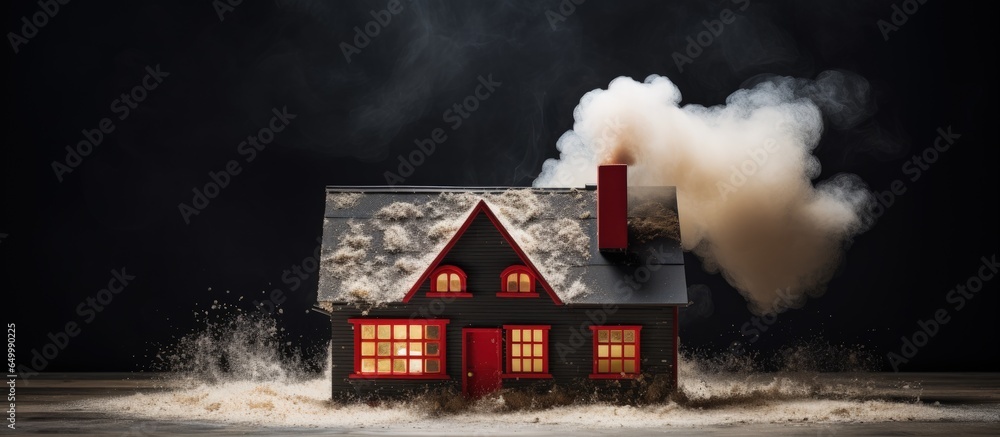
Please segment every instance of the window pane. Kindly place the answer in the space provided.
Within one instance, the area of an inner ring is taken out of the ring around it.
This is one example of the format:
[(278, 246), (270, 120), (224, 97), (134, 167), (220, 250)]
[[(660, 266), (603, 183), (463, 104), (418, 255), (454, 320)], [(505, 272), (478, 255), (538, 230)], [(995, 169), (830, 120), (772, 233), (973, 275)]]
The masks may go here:
[(423, 325), (411, 325), (409, 328), (409, 339), (421, 339), (423, 331)]
[(521, 345), (519, 344), (514, 344), (512, 347), (512, 356), (515, 357), (520, 357), (521, 355)]
[(428, 373), (439, 373), (439, 360), (435, 359), (427, 359), (426, 362), (425, 371)]
[(622, 342), (622, 331), (620, 330), (611, 330), (611, 342), (618, 342), (618, 343)]
[(610, 365), (612, 374), (613, 373), (618, 373), (622, 372), (622, 360), (611, 360), (611, 364)]
[(519, 359), (515, 359), (513, 360), (512, 361), (512, 372), (520, 372), (521, 370), (521, 360)]
[(624, 369), (622, 370), (626, 373), (635, 373), (635, 361), (633, 360), (625, 360), (624, 365)]
[(461, 283), (459, 275), (452, 273), (450, 276), (450, 291), (455, 292), (461, 292)]
[(543, 337), (542, 330), (538, 329), (536, 329), (532, 332), (534, 332), (534, 342), (541, 342), (543, 341)]
[(389, 373), (391, 370), (391, 359), (377, 359), (377, 373)]
[(375, 342), (361, 342), (361, 356), (371, 356), (375, 355)]
[(436, 291), (440, 292), (444, 292), (448, 290), (448, 283), (447, 274), (443, 273), (438, 275), (436, 282)]
[(406, 371), (406, 360), (404, 359), (394, 359), (393, 362), (393, 373), (405, 373)]
[(529, 344), (523, 344), (521, 345), (522, 349), (522, 356), (528, 357), (532, 357), (532, 352), (531, 345)]
[(635, 342), (635, 330), (624, 330), (624, 342), (631, 343)]
[(370, 373), (375, 371), (375, 359), (361, 359), (361, 371), (365, 373)]
[(393, 344), (394, 354), (394, 355), (399, 356), (405, 356), (407, 353), (407, 343), (403, 342), (397, 342)]
[(609, 346), (607, 345), (598, 345), (598, 357), (605, 358), (609, 357)]
[(532, 360), (530, 359), (523, 359), (522, 366), (522, 371), (525, 372), (532, 372)]
[(439, 344), (435, 342), (428, 342), (426, 345), (426, 354), (428, 355), (435, 356), (439, 354)]
[(387, 356), (391, 355), (391, 343), (389, 342), (379, 342), (378, 345), (378, 355), (381, 356)]
[(362, 325), (361, 330), (361, 339), (375, 339), (375, 325)]
[(598, 372), (602, 373), (606, 373), (609, 372), (609, 361), (607, 360), (599, 360), (598, 363)]
[(534, 344), (533, 347), (533, 356), (538, 357), (544, 356), (543, 355), (543, 351), (542, 353), (543, 345), (541, 344)]
[(409, 373), (421, 373), (423, 372), (422, 368), (422, 364), (423, 360), (421, 359), (409, 359)]
[(422, 355), (423, 349), (423, 343), (419, 342), (410, 342), (409, 345), (410, 346), (409, 351), (409, 355), (414, 356), (418, 356)]
[(523, 292), (528, 292), (530, 287), (530, 283), (529, 276), (526, 274), (521, 273), (523, 274), (520, 274), (520, 291)]
[(393, 325), (393, 338), (398, 340), (401, 339), (406, 339), (407, 333), (407, 325)]
[(515, 342), (521, 342), (521, 330), (517, 329), (513, 329), (515, 330), (512, 330), (512, 341)]
[(635, 357), (635, 345), (625, 345), (624, 348), (624, 356), (630, 358)]
[(536, 358), (535, 360), (534, 358), (534, 372), (540, 373), (544, 371), (543, 368), (543, 360), (541, 359)]
[(506, 291), (513, 292), (518, 291), (517, 278), (517, 274), (509, 274), (507, 277), (507, 282)]
[(598, 330), (598, 341), (602, 343), (606, 343), (608, 342), (609, 334), (608, 330)]
[(377, 328), (378, 339), (391, 339), (391, 325), (379, 325)]
[(622, 346), (620, 345), (611, 345), (610, 349), (611, 351), (611, 357), (615, 358), (619, 358), (622, 357)]
[(440, 327), (438, 326), (432, 326), (430, 325), (426, 327), (426, 338), (429, 339), (438, 339), (439, 337), (439, 331)]

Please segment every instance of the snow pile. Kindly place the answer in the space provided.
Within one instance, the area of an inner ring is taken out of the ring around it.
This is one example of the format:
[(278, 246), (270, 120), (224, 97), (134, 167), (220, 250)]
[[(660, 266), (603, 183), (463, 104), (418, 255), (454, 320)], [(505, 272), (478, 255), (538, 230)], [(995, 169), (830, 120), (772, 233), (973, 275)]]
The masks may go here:
[(363, 196), (361, 193), (339, 193), (328, 196), (328, 204), (332, 205), (336, 209), (346, 209), (351, 208), (357, 205)]
[[(338, 294), (333, 298), (354, 302), (364, 302), (376, 305), (400, 300), (416, 282), (458, 230), (478, 203), (484, 201), (557, 294), (565, 301), (588, 293), (585, 284), (571, 274), (567, 267), (585, 265), (590, 255), (590, 238), (579, 220), (566, 217), (580, 217), (589, 212), (588, 199), (578, 191), (540, 192), (530, 189), (511, 189), (497, 192), (451, 192), (423, 196), (415, 195), (412, 202), (396, 201), (373, 212), (372, 217), (347, 219), (347, 226), (332, 245), (324, 245), (322, 258), (321, 287)], [(331, 203), (341, 202), (341, 194), (331, 194)]]

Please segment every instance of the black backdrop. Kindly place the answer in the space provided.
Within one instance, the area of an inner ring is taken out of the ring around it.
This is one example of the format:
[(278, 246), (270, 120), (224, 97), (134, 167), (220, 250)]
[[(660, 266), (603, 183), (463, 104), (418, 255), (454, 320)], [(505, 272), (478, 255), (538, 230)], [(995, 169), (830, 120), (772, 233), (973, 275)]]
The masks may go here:
[[(769, 354), (803, 341), (860, 346), (877, 357), (881, 370), (891, 369), (886, 357), (941, 307), (952, 319), (900, 370), (996, 370), (1000, 360), (996, 339), (997, 281), (989, 281), (961, 311), (945, 300), (950, 289), (977, 273), (981, 257), (997, 253), (997, 149), (991, 136), (997, 85), (985, 62), (995, 60), (995, 27), (990, 12), (943, 1), (682, 1), (614, 2), (608, 1), (402, 2), (374, 37), (347, 58), (344, 47), (391, 2), (245, 1), (233, 7), (221, 2), (70, 2), (65, 4), (38, 2), (7, 3), (8, 58), (0, 247), (3, 323), (16, 323), (20, 365), (72, 321), (81, 330), (44, 369), (50, 371), (119, 371), (145, 369), (156, 346), (199, 327), (192, 314), (218, 301), (248, 308), (277, 288), (286, 298), (277, 317), (292, 345), (312, 349), (330, 336), (323, 316), (306, 312), (315, 296), (316, 274), (309, 275), (296, 290), (284, 272), (311, 256), (321, 231), (324, 185), (384, 184), (387, 170), (398, 172), (399, 159), (436, 128), (446, 129), (448, 138), (404, 180), (415, 185), (530, 185), (545, 158), (556, 157), (555, 140), (572, 125), (572, 111), (581, 96), (619, 76), (667, 75), (681, 88), (685, 103), (718, 104), (747, 81), (762, 73), (811, 78), (828, 69), (852, 71), (869, 80), (877, 111), (871, 120), (847, 130), (829, 129), (816, 152), (823, 165), (821, 180), (843, 171), (858, 174), (876, 191), (886, 191), (897, 178), (908, 188), (854, 244), (827, 293), (800, 309), (781, 314), (755, 342), (740, 332), (751, 317), (742, 298), (718, 276), (705, 273), (695, 257), (688, 256), (688, 283), (698, 285), (681, 331), (683, 347), (721, 353), (738, 341), (742, 350)], [(242, 169), (188, 224), (178, 209), (233, 159)], [(937, 129), (950, 127), (962, 136), (913, 182), (901, 166), (933, 144)], [(57, 175), (52, 162), (66, 163), (66, 146), (81, 142), (107, 116), (115, 126), (71, 172)], [(269, 123), (274, 107), (296, 115), (250, 163), (239, 143)], [(454, 130), (444, 114), (490, 76), (502, 85)], [(736, 17), (680, 71), (674, 58), (728, 8)], [(135, 278), (100, 313), (77, 312), (122, 268)], [(166, 74), (154, 89), (133, 90), (156, 65)], [(121, 93), (145, 97), (124, 118)], [(42, 11), (34, 31), (24, 22)]]

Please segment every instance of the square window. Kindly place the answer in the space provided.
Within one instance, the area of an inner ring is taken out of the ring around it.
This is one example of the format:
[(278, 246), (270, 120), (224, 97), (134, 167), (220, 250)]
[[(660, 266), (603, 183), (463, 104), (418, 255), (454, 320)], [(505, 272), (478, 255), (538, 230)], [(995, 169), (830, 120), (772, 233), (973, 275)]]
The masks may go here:
[(613, 358), (618, 358), (622, 357), (622, 346), (620, 345), (611, 345), (610, 350), (612, 359)]
[(397, 342), (393, 344), (394, 354), (396, 356), (403, 356), (407, 355), (407, 343), (403, 342)]
[(391, 370), (391, 359), (377, 359), (377, 369), (378, 373), (389, 373)]
[(428, 325), (426, 328), (426, 338), (434, 340), (439, 339), (439, 333), (440, 327), (435, 325)]
[(523, 344), (521, 345), (522, 351), (522, 356), (529, 357), (533, 356), (532, 353), (532, 349), (530, 344)]
[(635, 345), (625, 345), (624, 348), (624, 357), (629, 358), (631, 358), (635, 357)]
[(520, 372), (521, 370), (521, 360), (519, 359), (515, 359), (513, 360), (512, 361), (512, 372)]
[(409, 359), (409, 373), (422, 373), (422, 365), (423, 359)]
[(624, 342), (629, 343), (633, 343), (635, 338), (635, 331), (633, 330), (624, 330), (623, 334), (624, 336)]
[(365, 373), (370, 373), (375, 372), (375, 359), (361, 359), (361, 371)]
[(361, 330), (361, 339), (375, 339), (375, 325), (362, 325)]
[(598, 330), (598, 341), (602, 343), (607, 343), (609, 338), (609, 334), (608, 330)]
[(610, 332), (611, 342), (615, 342), (619, 343), (622, 342), (622, 331), (620, 330), (611, 330)]
[(391, 325), (379, 325), (377, 328), (377, 339), (391, 339)]
[(375, 342), (361, 342), (361, 356), (371, 356), (375, 355)]
[(435, 359), (426, 360), (425, 368), (426, 372), (431, 373), (439, 373), (440, 364), (439, 360)]
[(522, 367), (522, 371), (525, 372), (531, 372), (532, 370), (532, 359), (526, 359), (528, 358), (524, 359), (523, 358)]
[(409, 342), (409, 355), (414, 356), (421, 356), (423, 351), (423, 343), (419, 342)]
[(511, 349), (512, 355), (514, 357), (520, 357), (521, 355), (521, 345), (519, 344), (514, 344)]
[(609, 346), (607, 345), (598, 345), (598, 357), (603, 358), (605, 358), (609, 357)]
[(418, 339), (416, 340), (422, 339), (423, 327), (422, 325), (411, 325), (409, 328), (409, 339)]
[(517, 329), (513, 329), (515, 330), (512, 330), (512, 341), (515, 342), (521, 342), (521, 330)]
[(393, 362), (393, 373), (405, 373), (406, 371), (406, 360), (404, 359), (394, 359)]
[(539, 343), (543, 341), (543, 334), (541, 329), (535, 329), (534, 331), (533, 329), (534, 335), (534, 342), (539, 342)]
[(391, 343), (389, 342), (379, 342), (378, 345), (378, 356), (387, 356), (391, 355)]
[(537, 358), (533, 360), (534, 362), (534, 372), (539, 373), (543, 372), (543, 366), (542, 359)]
[(599, 360), (598, 363), (598, 371), (602, 373), (606, 373), (609, 372), (609, 361), (607, 360)]
[(635, 361), (633, 360), (625, 360), (624, 365), (624, 369), (622, 370), (626, 373), (635, 373)]
[(407, 325), (393, 325), (393, 338), (397, 340), (402, 339), (407, 339)]
[(439, 344), (435, 342), (428, 342), (426, 345), (426, 355), (435, 356), (439, 355)]
[(609, 370), (613, 373), (618, 373), (622, 372), (622, 360), (611, 360), (611, 366), (610, 364), (611, 370)]
[(544, 356), (542, 351), (543, 347), (542, 344), (534, 344), (533, 347), (533, 356), (538, 357)]

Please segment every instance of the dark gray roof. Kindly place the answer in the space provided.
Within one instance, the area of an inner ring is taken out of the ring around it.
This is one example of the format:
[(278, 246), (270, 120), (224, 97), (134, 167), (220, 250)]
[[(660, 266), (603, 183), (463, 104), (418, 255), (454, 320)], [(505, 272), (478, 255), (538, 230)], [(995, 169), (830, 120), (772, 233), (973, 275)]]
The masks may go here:
[(568, 304), (687, 304), (686, 285), (676, 212), (676, 195), (673, 187), (630, 187), (629, 251), (619, 254), (605, 254), (598, 251), (596, 235), (596, 193), (591, 189), (517, 188), (501, 187), (328, 187), (324, 226), (322, 256), (318, 301), (338, 303), (360, 301), (375, 303), (398, 302), (402, 299), (480, 201), (484, 200), (562, 301)]

